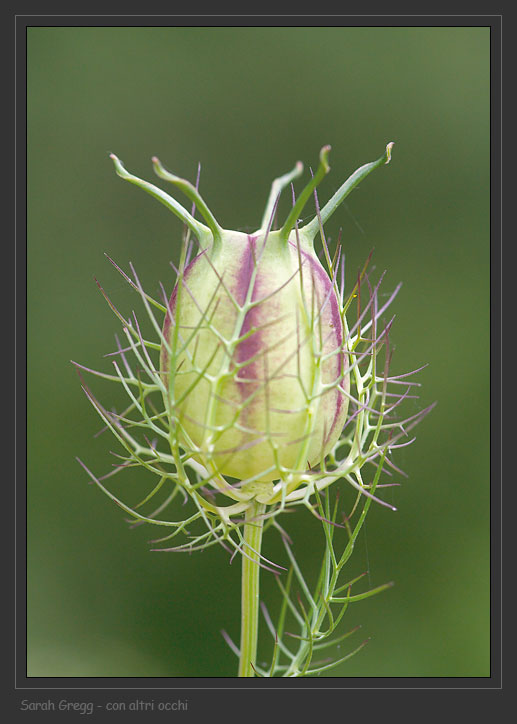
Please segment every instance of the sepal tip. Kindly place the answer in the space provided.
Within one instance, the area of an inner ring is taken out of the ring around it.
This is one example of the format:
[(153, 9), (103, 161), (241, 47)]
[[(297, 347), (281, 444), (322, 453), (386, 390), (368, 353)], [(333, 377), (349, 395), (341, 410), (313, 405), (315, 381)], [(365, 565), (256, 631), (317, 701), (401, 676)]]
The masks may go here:
[(330, 166), (328, 160), (328, 156), (331, 150), (331, 145), (327, 145), (323, 146), (320, 152), (320, 162), (323, 166), (326, 174), (330, 170)]
[(394, 145), (394, 142), (389, 142), (386, 147), (386, 151), (385, 154), (386, 158), (385, 165), (389, 164), (391, 160), (391, 155), (392, 149)]

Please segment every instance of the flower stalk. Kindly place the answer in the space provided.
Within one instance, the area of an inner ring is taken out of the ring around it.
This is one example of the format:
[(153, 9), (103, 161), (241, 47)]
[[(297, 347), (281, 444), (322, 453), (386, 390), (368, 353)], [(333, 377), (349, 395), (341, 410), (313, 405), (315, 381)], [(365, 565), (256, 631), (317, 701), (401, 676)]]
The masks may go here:
[(267, 507), (263, 504), (253, 501), (246, 510), (244, 528), (244, 539), (242, 555), (241, 602), (241, 628), (240, 653), (238, 673), (239, 677), (255, 677), (258, 635), (259, 617), (260, 558), (264, 520), (263, 516)]

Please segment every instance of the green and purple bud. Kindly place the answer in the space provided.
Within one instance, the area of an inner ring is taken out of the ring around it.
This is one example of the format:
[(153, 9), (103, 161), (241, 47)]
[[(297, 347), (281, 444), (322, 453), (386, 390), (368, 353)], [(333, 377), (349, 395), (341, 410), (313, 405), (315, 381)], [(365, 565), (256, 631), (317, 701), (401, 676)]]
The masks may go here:
[[(193, 202), (191, 213), (160, 188), (129, 173), (118, 158), (111, 154), (118, 175), (148, 192), (182, 220), (186, 226), (175, 285), (170, 295), (162, 288), (162, 301), (146, 294), (131, 264), (132, 278), (112, 262), (139, 296), (156, 337), (149, 338), (134, 315), (122, 315), (98, 283), (98, 287), (121, 324), (125, 338), (112, 353), (113, 375), (74, 363), (82, 379), (82, 370), (122, 386), (129, 400), (121, 411), (105, 409), (82, 380), (86, 396), (123, 449), (113, 470), (100, 479), (88, 470), (91, 479), (139, 524), (159, 525), (171, 531), (160, 543), (185, 534), (186, 542), (159, 550), (195, 550), (219, 543), (241, 552), (243, 520), (256, 503), (267, 506), (267, 517), (275, 517), (289, 507), (303, 505), (316, 515), (320, 492), (343, 479), (360, 495), (394, 508), (374, 494), (381, 473), (403, 474), (391, 460), (391, 451), (412, 441), (407, 433), (432, 409), (432, 405), (406, 417), (399, 412), (406, 398), (416, 399), (411, 373), (391, 375), (389, 335), (393, 319), (382, 324), (383, 315), (398, 292), (400, 283), (381, 305), (378, 292), (383, 276), (372, 285), (365, 265), (347, 296), (344, 291), (344, 258), (339, 240), (331, 256), (324, 232), (325, 223), (345, 198), (373, 170), (390, 162), (392, 142), (382, 157), (357, 169), (320, 210), (315, 189), (328, 172), (328, 145), (321, 150), (318, 168), (294, 202), (282, 227), (274, 226), (280, 192), (302, 173), (302, 163), (274, 181), (259, 228), (253, 234), (222, 229), (194, 185), (166, 171), (155, 157), (153, 163), (156, 174), (181, 190)], [(135, 508), (127, 505), (105, 487), (102, 480), (139, 465), (159, 477), (158, 483)], [(184, 520), (167, 520), (160, 515), (179, 494), (193, 503), (196, 511)], [(304, 207), (313, 196), (317, 213), (309, 223), (298, 226)], [(169, 490), (164, 500), (147, 516), (138, 509)], [(315, 236), (320, 235), (323, 265), (314, 249)], [(191, 261), (192, 236), (196, 237), (199, 248)], [(348, 318), (355, 307), (358, 312), (354, 324)], [(203, 532), (191, 530), (194, 523), (200, 521)]]
[[(200, 450), (200, 458), (212, 461), (219, 473), (243, 480), (269, 481), (318, 465), (338, 439), (344, 423), (348, 405), (347, 357), (343, 347), (344, 332), (336, 290), (312, 248), (301, 234), (284, 239), (278, 232), (261, 231), (255, 234), (223, 231), (220, 244), (201, 251), (185, 270), (171, 297), (163, 330), (165, 341), (161, 354), (161, 370), (172, 399), (178, 401), (176, 413), (188, 445)], [(175, 358), (171, 353), (176, 327), (183, 349)], [(178, 305), (178, 289), (182, 285), (181, 301)]]
[[(242, 554), (241, 617), (241, 647), (230, 644), (239, 657), (239, 676), (305, 676), (327, 671), (332, 664), (310, 668), (314, 642), (329, 637), (351, 600), (359, 600), (387, 588), (390, 583), (351, 597), (350, 588), (361, 576), (341, 586), (338, 582), (373, 500), (395, 511), (393, 504), (377, 497), (377, 489), (398, 484), (393, 475), (405, 475), (390, 458), (393, 449), (411, 444), (408, 433), (434, 405), (405, 417), (398, 408), (419, 384), (407, 378), (419, 370), (397, 375), (390, 374), (391, 351), (389, 335), (393, 319), (383, 323), (383, 314), (397, 294), (401, 284), (380, 304), (378, 292), (383, 277), (374, 285), (367, 274), (368, 259), (350, 293), (344, 294), (344, 258), (339, 240), (331, 257), (323, 226), (346, 197), (372, 170), (390, 162), (392, 142), (382, 157), (357, 169), (320, 210), (316, 189), (329, 170), (329, 145), (321, 149), (318, 168), (294, 202), (283, 226), (275, 226), (280, 192), (302, 173), (302, 163), (273, 182), (260, 227), (253, 234), (223, 229), (204, 201), (195, 185), (165, 170), (157, 158), (152, 158), (156, 175), (180, 189), (194, 204), (190, 213), (162, 189), (129, 173), (118, 158), (111, 154), (118, 175), (150, 193), (183, 221), (185, 228), (175, 287), (159, 301), (146, 294), (131, 263), (132, 278), (112, 262), (140, 297), (156, 337), (150, 340), (133, 312), (129, 318), (118, 311), (98, 282), (98, 287), (120, 322), (126, 339), (112, 353), (113, 375), (76, 364), (86, 395), (123, 450), (110, 472), (98, 478), (79, 460), (92, 481), (127, 514), (132, 525), (150, 524), (163, 531), (152, 550), (191, 552), (220, 544), (233, 555)], [(256, 663), (260, 566), (276, 573), (284, 568), (262, 556), (261, 544), (265, 521), (280, 531), (292, 568), (282, 589), (284, 600), (279, 626), (281, 634), (287, 604), (300, 625), (299, 649), (280, 643), (281, 659), (278, 665), (276, 632), (266, 612), (266, 622), (275, 636), (275, 649), (270, 670)], [(326, 548), (315, 594), (311, 594), (276, 516), (302, 505), (324, 524)], [(138, 504), (129, 506), (105, 487), (104, 480), (136, 466), (151, 472), (159, 479)], [(105, 409), (82, 379), (82, 370), (122, 386), (128, 398), (123, 409)], [(337, 493), (331, 506), (329, 487), (343, 479), (356, 491), (351, 510), (340, 510)], [(297, 614), (290, 592), (293, 573), (308, 604), (308, 612), (298, 597), (302, 615)], [(313, 196), (317, 215), (299, 228), (300, 216)], [(333, 526), (347, 528), (346, 546), (337, 553)], [(318, 234), (321, 238), (322, 264), (313, 244)], [(192, 260), (192, 234), (200, 247)], [(357, 314), (354, 324), (347, 317), (355, 307)], [(343, 607), (337, 616), (330, 612), (335, 604)], [(391, 482), (380, 481), (384, 471)], [(345, 525), (336, 522), (342, 512)]]
[[(225, 476), (238, 480), (237, 486), (286, 481), (289, 485), (296, 476), (320, 466), (337, 443), (347, 417), (350, 396), (349, 355), (342, 296), (336, 278), (340, 263), (340, 248), (331, 262), (322, 226), (348, 194), (371, 170), (390, 161), (391, 142), (382, 158), (357, 170), (320, 211), (315, 189), (329, 170), (328, 160), (329, 146), (322, 147), (318, 169), (294, 203), (287, 219), (280, 229), (272, 229), (280, 192), (304, 170), (301, 163), (273, 183), (260, 228), (252, 234), (222, 229), (193, 184), (166, 171), (156, 157), (152, 159), (156, 175), (180, 188), (194, 204), (192, 215), (161, 189), (128, 173), (116, 156), (111, 155), (119, 175), (146, 190), (181, 218), (198, 239), (200, 252), (188, 263), (188, 241), (184, 241), (177, 283), (168, 301), (161, 335), (160, 370), (163, 397), (175, 438), (184, 452), (217, 478)], [(317, 216), (308, 224), (298, 229), (298, 219), (311, 195), (316, 198)], [(324, 268), (315, 251), (314, 238), (321, 233), (328, 269)], [(193, 218), (196, 208), (207, 224)]]

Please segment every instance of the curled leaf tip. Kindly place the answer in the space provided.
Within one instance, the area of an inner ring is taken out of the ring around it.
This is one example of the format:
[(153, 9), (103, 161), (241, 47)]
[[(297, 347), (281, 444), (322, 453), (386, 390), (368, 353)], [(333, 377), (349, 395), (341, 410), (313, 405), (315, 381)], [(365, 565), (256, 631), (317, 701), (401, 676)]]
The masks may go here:
[(155, 173), (160, 177), (163, 178), (165, 174), (172, 176), (172, 174), (168, 174), (164, 168), (158, 157), (154, 156), (151, 159)]
[(328, 156), (331, 149), (331, 145), (326, 145), (321, 149), (320, 154), (320, 162), (323, 166), (325, 170), (325, 172), (329, 172), (330, 168), (328, 161)]
[(386, 158), (385, 165), (389, 164), (391, 160), (391, 152), (394, 145), (394, 142), (389, 142), (386, 147), (386, 154), (385, 152)]
[(186, 192), (186, 187), (188, 187), (194, 190), (194, 188), (191, 183), (181, 178), (167, 170), (156, 156), (153, 156), (151, 160), (152, 160), (153, 168), (157, 176), (161, 178), (174, 184)]
[(114, 153), (110, 153), (109, 155), (110, 159), (114, 162), (115, 168), (118, 175), (122, 176), (127, 173), (127, 172), (122, 162)]
[(152, 163), (155, 168), (155, 172), (158, 168), (158, 170), (163, 170), (163, 166), (157, 156), (153, 156), (151, 159)]

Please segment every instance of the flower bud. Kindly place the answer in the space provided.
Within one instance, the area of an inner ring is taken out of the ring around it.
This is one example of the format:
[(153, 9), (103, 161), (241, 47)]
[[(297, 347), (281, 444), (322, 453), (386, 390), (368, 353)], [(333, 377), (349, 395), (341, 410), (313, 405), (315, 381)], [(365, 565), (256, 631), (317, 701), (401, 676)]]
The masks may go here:
[[(159, 188), (128, 173), (117, 157), (112, 155), (118, 174), (147, 191), (180, 217), (199, 241), (199, 254), (188, 264), (188, 244), (185, 238), (177, 283), (167, 304), (161, 334), (159, 383), (164, 400), (175, 466), (182, 465), (178, 457), (178, 445), (184, 460), (201, 466), (219, 491), (225, 476), (244, 482), (242, 493), (271, 498), (272, 481), (286, 481), (289, 493), (298, 486), (305, 470), (325, 469), (325, 456), (335, 448), (347, 417), (350, 394), (348, 338), (343, 301), (335, 279), (340, 257), (330, 260), (322, 226), (353, 188), (374, 169), (390, 160), (392, 143), (387, 145), (384, 157), (358, 168), (319, 211), (315, 189), (329, 170), (328, 160), (329, 146), (322, 147), (318, 169), (296, 200), (282, 228), (271, 230), (280, 192), (304, 169), (301, 163), (273, 183), (260, 228), (252, 234), (222, 229), (194, 185), (165, 170), (156, 157), (152, 159), (157, 176), (177, 186), (189, 197), (207, 225), (194, 218), (174, 199)], [(298, 219), (311, 195), (316, 197), (317, 216), (299, 230)], [(329, 274), (321, 264), (312, 243), (319, 232), (322, 238)]]
[[(168, 389), (171, 376), (174, 384), (173, 399), (178, 402), (175, 412), (188, 447), (200, 450), (201, 456), (212, 461), (217, 472), (242, 480), (272, 481), (289, 471), (302, 471), (317, 465), (338, 440), (346, 417), (349, 382), (346, 374), (347, 358), (343, 348), (343, 325), (334, 286), (310, 245), (302, 243), (303, 237), (292, 232), (286, 240), (277, 232), (250, 234), (224, 230), (219, 243), (201, 251), (185, 270), (171, 297), (163, 331), (161, 370)], [(174, 358), (171, 354), (175, 329), (181, 341), (183, 351)], [(178, 303), (180, 284), (183, 292)]]
[[(396, 410), (418, 383), (406, 379), (417, 371), (391, 376), (389, 332), (393, 319), (386, 324), (381, 316), (397, 294), (400, 284), (380, 306), (378, 292), (383, 275), (374, 286), (366, 272), (370, 256), (345, 300), (343, 259), (340, 242), (331, 260), (323, 226), (344, 199), (371, 171), (390, 161), (392, 142), (382, 157), (355, 170), (320, 211), (315, 189), (328, 171), (328, 145), (321, 150), (319, 168), (297, 198), (281, 229), (273, 229), (279, 194), (302, 170), (301, 164), (274, 181), (259, 229), (253, 233), (225, 230), (219, 224), (194, 186), (164, 169), (156, 158), (152, 159), (157, 175), (181, 189), (194, 204), (191, 214), (159, 187), (128, 173), (118, 158), (111, 153), (118, 174), (159, 200), (186, 224), (176, 284), (169, 299), (162, 286), (163, 304), (145, 292), (131, 263), (132, 278), (111, 262), (138, 293), (158, 341), (141, 328), (134, 311), (130, 318), (120, 313), (97, 281), (97, 285), (121, 324), (127, 341), (112, 352), (114, 375), (76, 364), (85, 394), (123, 449), (111, 471), (98, 478), (79, 460), (92, 481), (130, 516), (131, 525), (151, 524), (166, 533), (153, 541), (153, 550), (193, 552), (217, 545), (242, 556), (241, 642), (239, 651), (239, 676), (301, 676), (317, 674), (334, 664), (310, 669), (314, 641), (329, 636), (351, 600), (364, 598), (385, 589), (389, 584), (350, 598), (350, 583), (340, 586), (339, 575), (350, 555), (372, 500), (395, 511), (393, 504), (375, 496), (377, 488), (399, 484), (379, 482), (384, 465), (404, 475), (391, 459), (391, 450), (412, 443), (407, 434), (435, 405), (405, 417)], [(288, 663), (277, 666), (277, 645), (269, 671), (256, 663), (260, 566), (276, 573), (284, 568), (264, 557), (261, 551), (262, 532), (269, 524), (279, 529), (291, 563), (282, 611), (296, 608), (290, 594), (293, 573), (312, 611), (308, 617), (301, 599), (299, 650), (283, 647)], [(277, 517), (302, 505), (324, 524), (326, 549), (315, 593), (311, 594)], [(138, 504), (129, 506), (106, 488), (103, 480), (137, 466), (160, 479)], [(122, 386), (129, 400), (124, 410), (106, 409), (94, 396), (82, 378), (81, 369)], [(347, 510), (344, 526), (337, 522), (340, 512), (337, 494), (332, 505), (328, 487), (343, 479), (357, 492), (351, 513)], [(297, 223), (311, 194), (316, 200), (316, 216), (300, 229)], [(346, 527), (348, 539), (338, 554), (331, 526)], [(318, 233), (322, 240), (326, 270), (313, 247)], [(184, 514), (164, 512), (177, 503), (177, 494), (183, 495)], [(197, 237), (200, 249), (190, 264), (191, 232)], [(352, 304), (357, 308), (357, 320), (350, 326), (346, 316)], [(336, 604), (344, 606), (336, 618), (329, 609)], [(145, 512), (150, 500), (155, 500), (152, 512)], [(333, 595), (347, 589), (346, 597)], [(206, 223), (193, 217), (197, 211)]]

